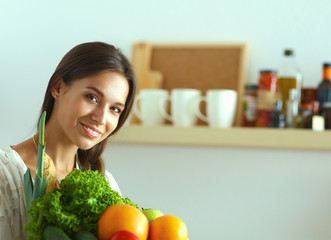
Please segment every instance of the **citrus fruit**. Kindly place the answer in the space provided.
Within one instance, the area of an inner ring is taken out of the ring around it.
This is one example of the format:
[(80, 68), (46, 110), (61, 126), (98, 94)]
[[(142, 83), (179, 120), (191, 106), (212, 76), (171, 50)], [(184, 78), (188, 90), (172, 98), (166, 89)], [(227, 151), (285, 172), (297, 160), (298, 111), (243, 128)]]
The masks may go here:
[(149, 227), (149, 223), (147, 218), (141, 210), (130, 205), (126, 204), (115, 204), (117, 205), (112, 205), (106, 208), (98, 221), (98, 240), (108, 240), (114, 233), (125, 230), (133, 233), (141, 240), (146, 240), (148, 236)]
[(157, 218), (150, 224), (149, 235), (149, 240), (187, 240), (188, 236), (188, 232), (186, 224), (180, 219), (178, 217), (170, 215), (165, 215)]
[(117, 233), (113, 234), (109, 240), (139, 240), (139, 238), (133, 233), (128, 231), (122, 230), (124, 231), (115, 232)]

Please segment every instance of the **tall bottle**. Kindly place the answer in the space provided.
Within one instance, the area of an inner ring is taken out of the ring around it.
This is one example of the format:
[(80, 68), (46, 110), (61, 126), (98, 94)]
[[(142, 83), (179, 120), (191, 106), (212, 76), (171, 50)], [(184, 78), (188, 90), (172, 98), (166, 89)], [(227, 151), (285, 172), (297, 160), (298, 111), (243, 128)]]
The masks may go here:
[(297, 123), (298, 111), (299, 107), (297, 95), (297, 91), (294, 87), (294, 89), (290, 89), (289, 94), (289, 98), (286, 104), (286, 127), (288, 128), (292, 128), (297, 127)]
[[(282, 98), (282, 102), (285, 103), (289, 100), (289, 95), (290, 89), (294, 89), (293, 88), (297, 89), (297, 98), (300, 104), (301, 100), (302, 80), (302, 75), (298, 67), (295, 59), (294, 50), (290, 49), (285, 49), (284, 52), (282, 61), (279, 68), (278, 75), (278, 80), (279, 90)], [(283, 111), (285, 111), (286, 104), (283, 104)]]
[(282, 111), (282, 104), (281, 100), (277, 100), (274, 105), (274, 109), (272, 113), (271, 112), (270, 121), (270, 127), (275, 128), (284, 128), (285, 126), (285, 116), (283, 112)]
[(317, 90), (317, 99), (319, 103), (320, 109), (322, 112), (323, 110), (323, 106), (325, 102), (331, 102), (331, 64), (329, 63), (324, 63), (323, 66), (323, 78), (321, 82), (319, 84)]

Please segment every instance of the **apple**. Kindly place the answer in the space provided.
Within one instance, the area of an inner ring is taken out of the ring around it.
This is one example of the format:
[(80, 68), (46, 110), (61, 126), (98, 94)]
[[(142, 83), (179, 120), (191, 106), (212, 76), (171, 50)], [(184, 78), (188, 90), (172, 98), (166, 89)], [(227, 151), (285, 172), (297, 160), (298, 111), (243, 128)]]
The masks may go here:
[(109, 239), (110, 240), (139, 240), (139, 238), (133, 233), (129, 231), (123, 230), (121, 231), (119, 231), (113, 234)]
[(150, 225), (152, 221), (157, 218), (164, 215), (161, 211), (157, 209), (147, 208), (146, 209), (142, 208), (142, 212), (144, 213), (147, 218), (149, 222)]

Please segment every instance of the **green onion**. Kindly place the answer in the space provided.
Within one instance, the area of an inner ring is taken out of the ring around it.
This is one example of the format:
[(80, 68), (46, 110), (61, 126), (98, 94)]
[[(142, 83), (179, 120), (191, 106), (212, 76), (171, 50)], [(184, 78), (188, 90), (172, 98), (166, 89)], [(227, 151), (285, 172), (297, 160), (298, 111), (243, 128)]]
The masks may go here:
[(46, 112), (44, 111), (40, 119), (39, 124), (39, 138), (38, 145), (37, 166), (35, 178), (35, 182), (34, 185), (29, 167), (24, 175), (24, 184), (25, 190), (26, 206), (28, 218), (28, 221), (30, 218), (28, 212), (29, 209), (33, 200), (45, 194), (49, 177), (49, 175), (45, 178), (43, 178), (44, 155), (45, 149), (44, 136), (45, 124)]

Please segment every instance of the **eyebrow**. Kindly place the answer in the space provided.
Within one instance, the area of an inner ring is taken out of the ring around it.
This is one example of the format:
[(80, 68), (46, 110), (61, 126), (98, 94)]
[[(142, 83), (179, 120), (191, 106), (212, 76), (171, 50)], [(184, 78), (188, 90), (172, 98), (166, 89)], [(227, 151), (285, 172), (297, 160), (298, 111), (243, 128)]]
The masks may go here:
[[(91, 86), (87, 87), (85, 87), (94, 91), (100, 95), (104, 98), (105, 97), (102, 91), (95, 87)], [(116, 102), (116, 104), (122, 107), (126, 107), (124, 106), (126, 105), (120, 102)]]

